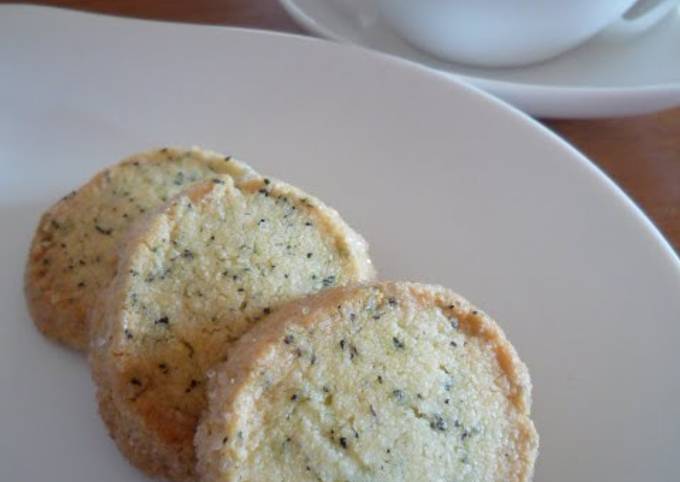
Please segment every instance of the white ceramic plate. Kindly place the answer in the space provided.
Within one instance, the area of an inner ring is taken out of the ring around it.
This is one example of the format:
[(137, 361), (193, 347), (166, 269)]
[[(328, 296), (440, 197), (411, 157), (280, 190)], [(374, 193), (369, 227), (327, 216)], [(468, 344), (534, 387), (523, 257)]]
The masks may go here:
[(0, 308), (0, 481), (102, 482), (147, 480), (123, 461), (99, 420), (85, 358), (46, 341), (31, 325), (21, 290), (24, 259), (37, 218), (47, 206), (106, 165), (142, 148), (170, 144), (198, 144), (238, 155), (262, 171), (290, 181), (330, 202), (371, 242), (374, 260), (383, 277), (441, 283), (461, 292), (498, 319), (529, 366), (535, 383), (535, 419), (542, 437), (536, 481), (680, 481), (677, 453), (680, 441), (680, 383), (676, 353), (680, 335), (680, 262), (653, 226), (623, 193), (577, 152), (524, 115), (483, 94), (412, 64), (356, 48), (306, 38), (245, 30), (136, 21), (28, 6), (0, 6), (0, 258)]
[[(477, 68), (441, 61), (414, 48), (399, 37), (375, 13), (375, 0), (279, 0), (289, 13), (305, 28), (322, 36), (343, 42), (352, 43), (415, 61), (449, 75), (462, 78), (535, 116), (544, 117), (575, 118), (621, 116), (646, 113), (680, 105), (680, 10), (676, 10), (661, 23), (642, 35), (623, 29), (605, 31), (580, 47), (551, 60), (529, 67), (506, 69)], [(361, 12), (351, 6), (359, 3), (363, 6)]]

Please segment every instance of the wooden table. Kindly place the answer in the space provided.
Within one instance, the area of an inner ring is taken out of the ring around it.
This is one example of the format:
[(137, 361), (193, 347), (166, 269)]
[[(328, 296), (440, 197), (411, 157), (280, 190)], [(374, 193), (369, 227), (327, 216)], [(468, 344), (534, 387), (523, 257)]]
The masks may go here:
[[(620, 119), (586, 120), (544, 120), (545, 124), (575, 145), (615, 180), (642, 208), (659, 227), (674, 247), (680, 253), (680, 107), (656, 114)], [(63, 6), (90, 11), (143, 18), (211, 24), (234, 25), (299, 33), (305, 33), (287, 14), (276, 0), (44, 0), (38, 3)]]

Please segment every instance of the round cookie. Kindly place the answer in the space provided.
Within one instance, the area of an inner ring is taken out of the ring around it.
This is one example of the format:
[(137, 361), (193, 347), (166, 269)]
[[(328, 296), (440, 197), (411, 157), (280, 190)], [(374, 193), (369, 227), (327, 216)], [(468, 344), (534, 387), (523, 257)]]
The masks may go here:
[(196, 148), (186, 149), (165, 148), (137, 154), (100, 173), (87, 183), (55, 204), (42, 216), (33, 238), (25, 272), (25, 291), (29, 311), (37, 327), (49, 337), (81, 351), (87, 348), (89, 334), (88, 313), (95, 304), (99, 291), (108, 286), (115, 273), (118, 247), (133, 222), (194, 182), (220, 174), (228, 174), (238, 178), (255, 176), (254, 170), (228, 156)]
[(261, 178), (235, 183), (231, 177), (218, 177), (192, 186), (133, 229), (122, 253), (118, 273), (106, 295), (106, 304), (92, 321), (94, 329), (90, 357), (102, 416), (120, 449), (135, 465), (152, 475), (178, 480), (192, 480), (195, 476), (194, 434), (199, 417), (206, 406), (205, 373), (209, 367), (228, 358), (229, 346), (256, 322), (266, 323), (266, 317), (286, 302), (328, 287), (373, 279), (374, 273), (364, 240), (344, 223), (337, 213), (311, 197), (286, 184)]
[(384, 283), (361, 287), (337, 288), (283, 307), (265, 324), (258, 325), (235, 344), (227, 361), (209, 372), (208, 405), (196, 435), (199, 474), (204, 482), (292, 480), (299, 481), (384, 481), (436, 480), (517, 482), (531, 480), (539, 439), (529, 415), (531, 384), (528, 371), (496, 323), (459, 296), (440, 287), (406, 283)]

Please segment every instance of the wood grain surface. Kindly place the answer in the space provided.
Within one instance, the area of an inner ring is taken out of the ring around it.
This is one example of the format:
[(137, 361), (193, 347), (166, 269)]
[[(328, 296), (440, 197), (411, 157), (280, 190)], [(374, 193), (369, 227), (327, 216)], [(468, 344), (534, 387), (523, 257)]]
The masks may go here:
[[(680, 251), (680, 107), (656, 114), (618, 119), (576, 120), (544, 120), (544, 124), (565, 138), (583, 152), (619, 184), (642, 208), (664, 234), (676, 251)], [(287, 14), (276, 0), (46, 0), (41, 2), (29, 2), (132, 17), (198, 23), (241, 26), (298, 33), (305, 33)]]

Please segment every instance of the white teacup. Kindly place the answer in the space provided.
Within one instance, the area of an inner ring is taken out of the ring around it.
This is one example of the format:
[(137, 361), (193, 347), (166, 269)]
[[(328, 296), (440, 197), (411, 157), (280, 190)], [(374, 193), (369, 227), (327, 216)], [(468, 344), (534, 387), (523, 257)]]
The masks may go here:
[(609, 26), (621, 29), (641, 31), (655, 24), (676, 6), (679, 0), (395, 0), (377, 0), (383, 17), (398, 33), (415, 46), (432, 54), (448, 60), (490, 67), (523, 65), (544, 60), (566, 51), (582, 43)]

